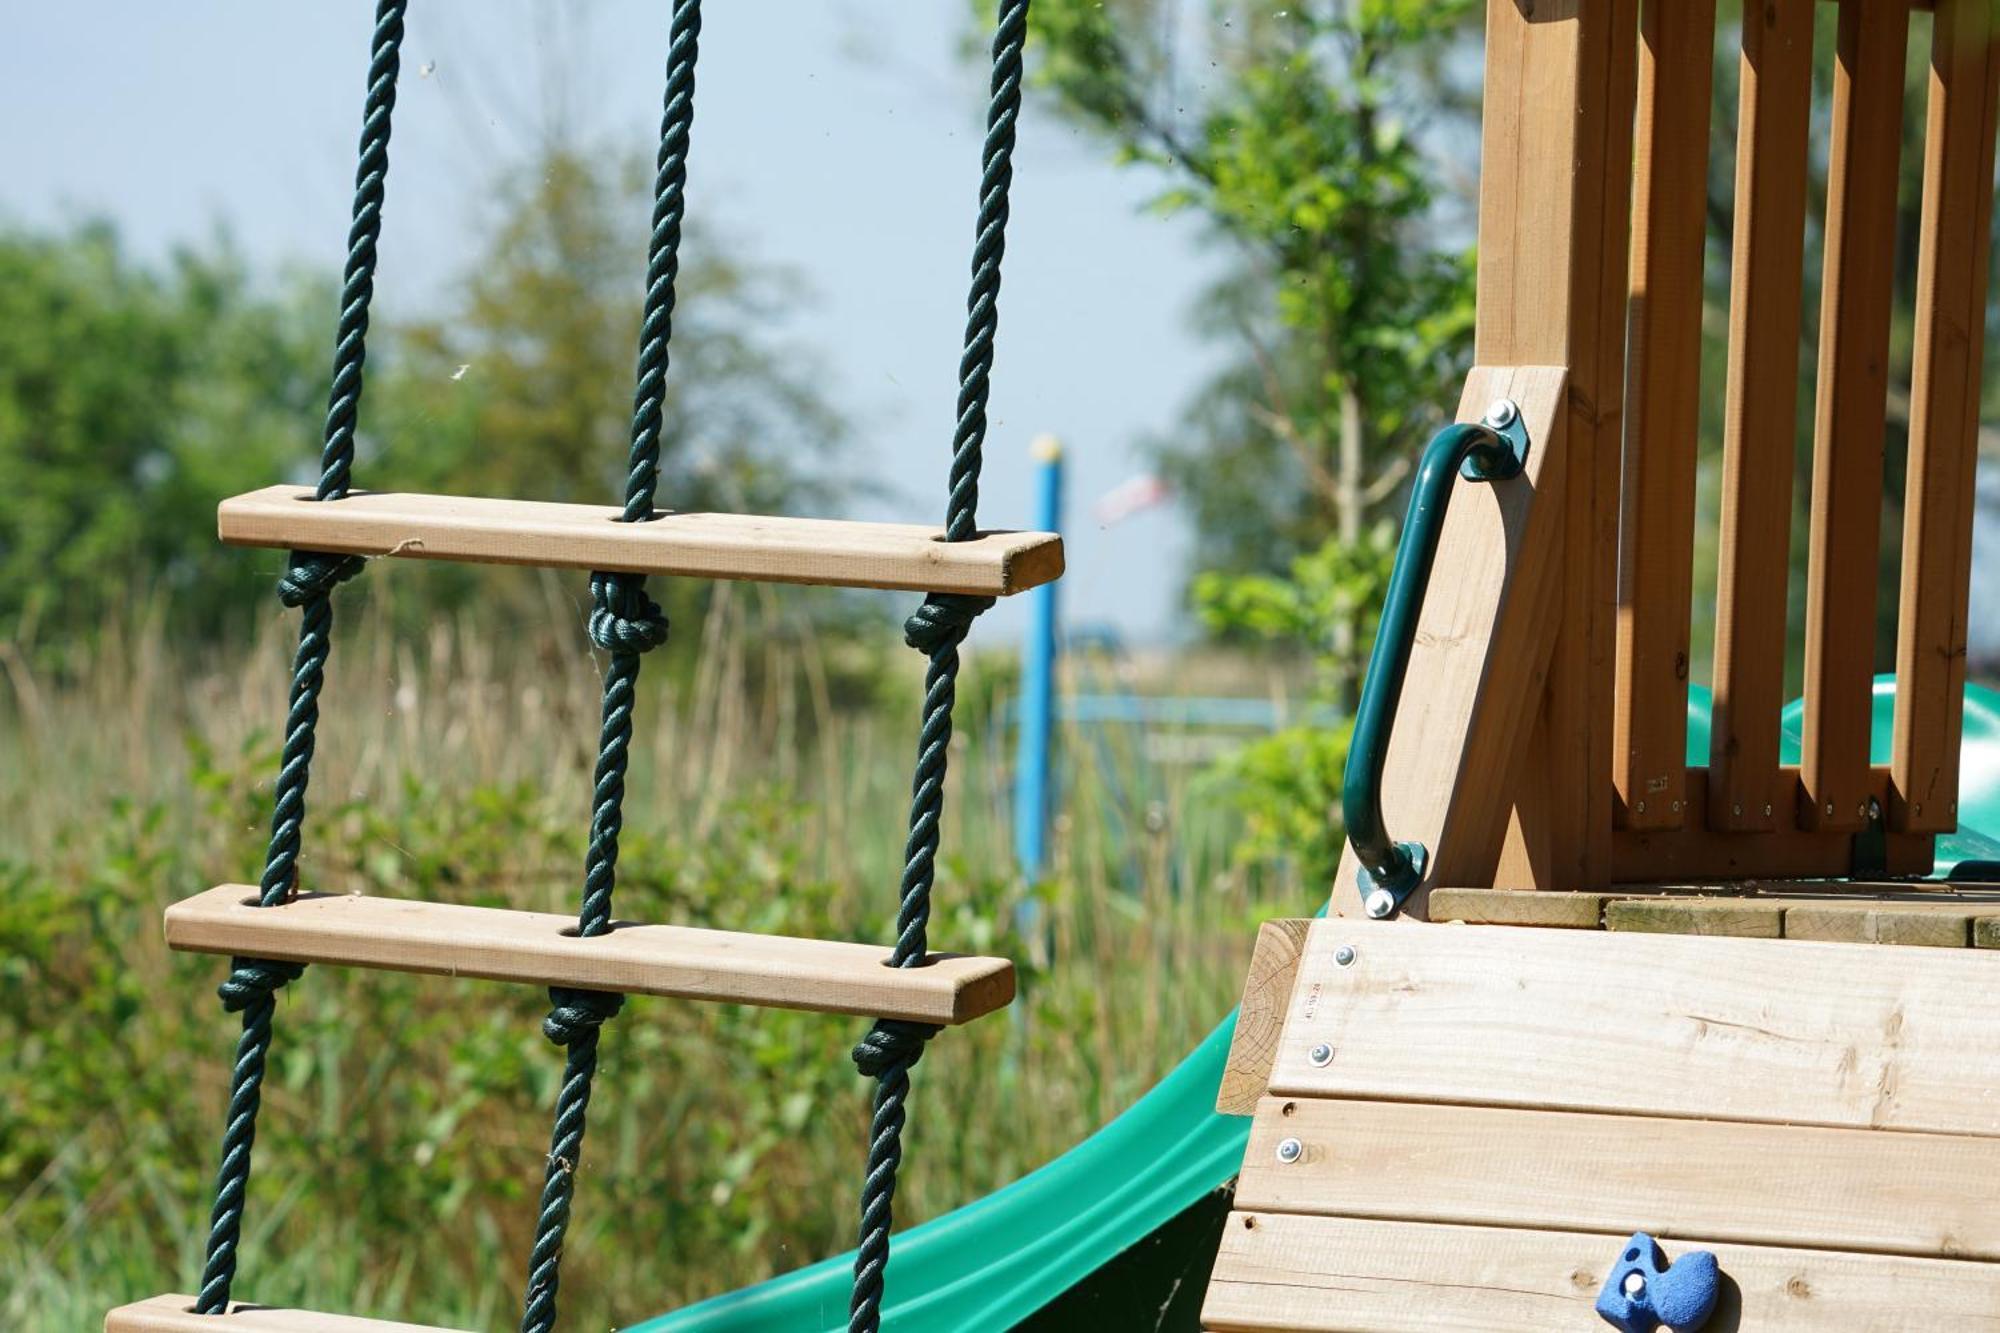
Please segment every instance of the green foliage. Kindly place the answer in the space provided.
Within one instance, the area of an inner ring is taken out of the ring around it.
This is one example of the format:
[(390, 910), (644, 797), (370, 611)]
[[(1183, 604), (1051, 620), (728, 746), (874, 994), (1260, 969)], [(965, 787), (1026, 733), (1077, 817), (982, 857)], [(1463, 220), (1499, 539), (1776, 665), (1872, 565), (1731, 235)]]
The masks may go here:
[(1160, 210), (1197, 213), (1236, 258), (1236, 270), (1203, 305), (1204, 328), (1241, 349), (1241, 359), (1197, 393), (1183, 430), (1156, 444), (1162, 467), (1192, 507), (1200, 567), (1275, 570), (1334, 530), (1356, 542), (1368, 513), (1395, 493), (1403, 460), (1440, 419), (1470, 344), (1470, 257), (1441, 224), (1440, 164), (1425, 139), (1442, 137), (1462, 103), (1440, 73), (1443, 58), (1480, 7), (1471, 0), (1312, 0), (1286, 9), (1221, 0), (1197, 34), (1175, 25), (1164, 0), (1052, 0), (1036, 7), (1040, 83), (1071, 116), (1109, 140), (1123, 159), (1165, 174)]
[[(152, 632), (77, 679), (42, 679), (35, 713), (1, 709), (0, 800), (0, 1174), (0, 1328), (55, 1333), (91, 1326), (111, 1304), (189, 1285), (198, 1272), (235, 1025), (214, 996), (226, 959), (168, 954), (158, 932), (163, 905), (215, 883), (255, 877), (267, 827), (287, 661), (283, 635), (196, 667)], [(503, 1327), (518, 1295), (562, 1057), (539, 1033), (548, 998), (537, 988), (316, 966), (280, 996), (246, 1230), (242, 1289), (258, 1299), (461, 1327)], [(1011, 1013), (941, 1036), (918, 1073), (898, 1219), (912, 1223), (979, 1196), (1035, 1167), (1125, 1107), (1231, 1004), (1257, 919), (1301, 900), (1286, 876), (1251, 895), (1178, 781), (1165, 786), (1141, 856), (1111, 840), (1109, 812), (1147, 777), (1088, 766), (1072, 782), (1073, 827), (1056, 837), (1054, 874), (1037, 891), (1060, 947), (1052, 971), (1027, 966)], [(581, 1328), (610, 1328), (850, 1247), (869, 1099), (846, 1054), (864, 1025), (843, 1018), (637, 998), (607, 1031), (565, 1267), (565, 1316)], [(719, 601), (685, 637), (724, 666), (684, 684), (653, 672), (642, 683), (617, 911), (623, 917), (830, 938), (880, 939), (892, 934), (921, 660), (888, 647), (870, 663), (878, 701), (822, 713), (812, 643), (793, 645)], [(573, 911), (588, 812), (598, 680), (570, 627), (546, 612), (500, 646), (488, 619), (458, 637), (448, 621), (414, 646), (379, 604), (358, 598), (333, 666), (302, 871), (312, 889)], [(1010, 752), (969, 716), (955, 744), (934, 938), (939, 948), (1027, 954), (1007, 933), (1024, 890), (1011, 871), (1004, 788)]]
[[(1393, 562), (1393, 541), (1386, 524), (1375, 526), (1361, 543), (1345, 545), (1333, 540), (1293, 560), (1286, 576), (1210, 571), (1197, 576), (1192, 591), (1204, 623), (1219, 634), (1310, 646), (1318, 669), (1317, 703), (1329, 707), (1341, 701), (1346, 681), (1338, 645), (1344, 626), (1377, 622)], [(1317, 719), (1251, 742), (1218, 764), (1211, 778), (1243, 819), (1243, 831), (1234, 853), (1241, 864), (1270, 862), (1294, 866), (1306, 884), (1325, 884), (1334, 874), (1341, 848), (1340, 802), (1351, 720), (1332, 727)]]
[(222, 494), (291, 475), (314, 456), (324, 391), (322, 315), (333, 303), (325, 284), (301, 278), (274, 285), (255, 282), (227, 245), (179, 252), (160, 265), (141, 266), (124, 253), (110, 227), (95, 223), (63, 236), (0, 235), (0, 642), (87, 631), (135, 590), (170, 590), (196, 629), (214, 620), (221, 555), (212, 541), (214, 503)]
[[(109, 611), (131, 597), (164, 593), (190, 636), (234, 622), (268, 590), (269, 559), (256, 566), (213, 542), (215, 502), (236, 491), (315, 476), (330, 359), (334, 290), (322, 275), (271, 280), (251, 273), (225, 244), (147, 265), (127, 256), (106, 224), (57, 235), (0, 234), (0, 644), (34, 644), (75, 661)], [(650, 194), (633, 171), (557, 151), (502, 182), (497, 223), (443, 311), (401, 327), (376, 320), (356, 473), (359, 485), (609, 503), (622, 495)], [(796, 291), (784, 274), (751, 274), (701, 236), (690, 242), (665, 412), (662, 494), (679, 507), (749, 511), (822, 506), (838, 491), (823, 467), (846, 440), (845, 422), (824, 396), (812, 359), (772, 335)], [(474, 587), (520, 605), (535, 590), (453, 569), (405, 580), (403, 605), (413, 618), (465, 598)]]
[[(484, 493), (606, 504), (622, 496), (632, 419), (632, 381), (642, 293), (651, 179), (634, 164), (556, 149), (504, 177), (496, 191), (499, 217), (482, 254), (467, 268), (455, 307), (398, 330), (398, 373), (382, 409), (393, 424), (368, 465), (399, 485), (464, 486), (473, 478)], [(827, 499), (832, 487), (822, 468), (846, 438), (846, 424), (821, 395), (817, 364), (806, 352), (771, 340), (799, 293), (786, 273), (742, 268), (705, 233), (686, 240), (662, 424), (662, 494), (676, 507), (761, 512)]]

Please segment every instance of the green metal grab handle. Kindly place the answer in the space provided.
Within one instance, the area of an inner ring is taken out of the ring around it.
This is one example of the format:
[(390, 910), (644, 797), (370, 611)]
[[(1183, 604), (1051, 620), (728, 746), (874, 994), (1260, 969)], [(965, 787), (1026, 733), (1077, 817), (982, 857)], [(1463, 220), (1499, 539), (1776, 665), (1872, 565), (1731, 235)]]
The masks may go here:
[(1378, 919), (1392, 916), (1424, 878), (1429, 852), (1421, 842), (1392, 840), (1383, 822), (1381, 783), (1395, 717), (1456, 478), (1495, 483), (1521, 475), (1531, 442), (1516, 404), (1500, 399), (1489, 408), (1482, 423), (1450, 425), (1430, 440), (1421, 458), (1359, 704), (1344, 775), (1343, 812), (1347, 833), (1360, 864), (1356, 879), (1367, 914)]

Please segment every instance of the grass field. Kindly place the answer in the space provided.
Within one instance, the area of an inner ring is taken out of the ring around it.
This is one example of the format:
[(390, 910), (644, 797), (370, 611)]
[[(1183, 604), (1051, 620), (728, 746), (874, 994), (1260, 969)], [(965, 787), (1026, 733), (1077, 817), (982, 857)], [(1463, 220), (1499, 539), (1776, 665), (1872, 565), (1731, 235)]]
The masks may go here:
[[(0, 1326), (65, 1333), (94, 1327), (106, 1306), (196, 1281), (235, 1025), (213, 996), (223, 960), (168, 955), (158, 929), (163, 905), (214, 883), (259, 873), (293, 618), (272, 610), (255, 640), (169, 649), (158, 613), (112, 627), (87, 668), (54, 675), (7, 654), (0, 727), (0, 1044)], [(962, 693), (933, 945), (1005, 953), (1023, 962), (1022, 996), (1011, 1011), (941, 1037), (919, 1069), (899, 1223), (935, 1215), (1018, 1177), (1104, 1122), (1164, 1073), (1234, 1000), (1256, 921), (1306, 896), (1287, 874), (1231, 868), (1230, 827), (1193, 768), (1157, 768), (1121, 737), (1068, 737), (1068, 791), (1036, 941), (1013, 933), (1024, 887), (1009, 853), (1008, 752), (994, 725), (1006, 674), (974, 654)], [(538, 1032), (547, 998), (531, 988), (317, 968), (281, 995), (238, 1292), (246, 1298), (481, 1328), (513, 1322), (562, 1054)], [(617, 909), (621, 916), (807, 935), (886, 940), (893, 909), (916, 711), (917, 656), (806, 629), (791, 602), (728, 590), (646, 666)], [(369, 578), (344, 594), (303, 862), (309, 887), (573, 911), (599, 687), (567, 583), (519, 583), (511, 617), (401, 629), (390, 578)], [(864, 1026), (855, 1020), (638, 998), (608, 1029), (564, 1273), (565, 1326), (611, 1328), (850, 1246), (867, 1096), (845, 1053)]]

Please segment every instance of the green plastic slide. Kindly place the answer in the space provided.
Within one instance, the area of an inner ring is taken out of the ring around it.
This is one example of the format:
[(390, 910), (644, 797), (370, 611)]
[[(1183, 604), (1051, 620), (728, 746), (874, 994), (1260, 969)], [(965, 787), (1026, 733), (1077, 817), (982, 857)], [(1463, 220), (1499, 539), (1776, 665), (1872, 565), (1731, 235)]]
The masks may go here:
[[(884, 1326), (896, 1333), (1000, 1333), (1027, 1322), (1220, 1189), (1238, 1170), (1250, 1121), (1216, 1114), (1213, 1105), (1235, 1021), (1233, 1012), (1182, 1063), (1121, 1116), (1065, 1154), (1003, 1189), (896, 1237), (888, 1274)], [(634, 1327), (633, 1333), (833, 1333), (845, 1329), (852, 1255), (845, 1254)], [(1938, 840), (1938, 867), (1946, 875), (1965, 862), (2000, 863), (2000, 692), (1967, 686), (1959, 833)], [(1894, 684), (1885, 676), (1876, 682), (1873, 762), (1887, 763)], [(1709, 698), (1697, 688), (1690, 700), (1689, 762), (1707, 762)], [(1785, 715), (1785, 762), (1796, 762), (1800, 708), (1795, 703)]]

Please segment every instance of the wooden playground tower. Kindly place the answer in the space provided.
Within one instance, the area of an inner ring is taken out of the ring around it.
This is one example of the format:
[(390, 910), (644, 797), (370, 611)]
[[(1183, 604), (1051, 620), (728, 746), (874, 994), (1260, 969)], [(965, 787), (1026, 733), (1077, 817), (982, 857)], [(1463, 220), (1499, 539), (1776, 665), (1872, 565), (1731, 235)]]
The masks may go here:
[[(2000, 942), (2000, 900), (1971, 886), (1887, 882), (1932, 874), (1934, 838), (1955, 828), (2000, 53), (1993, 0), (1790, 0), (1744, 4), (1726, 384), (1702, 385), (1699, 369), (1716, 0), (1488, 0), (1476, 353), (1460, 416), (1528, 436), (1519, 476), (1444, 482), (1432, 585), (1386, 615), (1368, 686), (1378, 692), (1407, 648), (1406, 682), (1372, 736), (1366, 700), (1349, 769), (1349, 846), (1328, 918), (1263, 928), (1220, 1105), (1256, 1119), (1202, 1318), (1209, 1330), (1587, 1330), (1606, 1277), (1666, 1287), (1671, 1276), (1623, 1274), (1637, 1231), (1720, 1259), (1714, 1330), (2000, 1329), (2000, 951), (1898, 946)], [(1912, 34), (1930, 45), (1892, 748), (1886, 768), (1870, 752), (1899, 156)], [(1814, 413), (1802, 755), (1779, 762), (1815, 11), (1838, 26)], [(1705, 767), (1686, 763), (1698, 414), (1704, 389), (1726, 394), (1711, 743)]]

